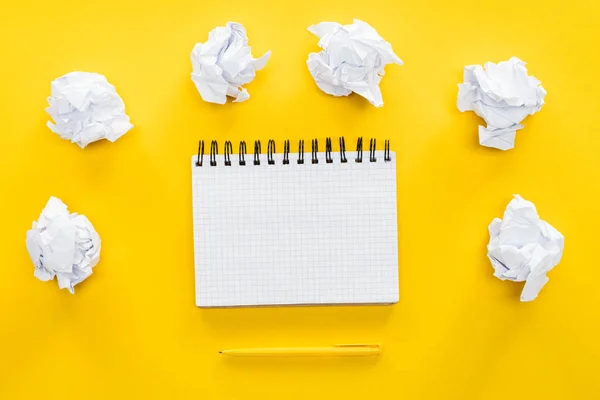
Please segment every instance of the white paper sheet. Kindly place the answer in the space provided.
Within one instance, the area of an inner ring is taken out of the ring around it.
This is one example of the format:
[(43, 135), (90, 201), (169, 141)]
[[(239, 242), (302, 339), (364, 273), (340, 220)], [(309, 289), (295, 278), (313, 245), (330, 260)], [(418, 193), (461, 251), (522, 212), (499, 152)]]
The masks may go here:
[(74, 294), (74, 286), (82, 281), (92, 274), (92, 269), (99, 261), (101, 242), (99, 237), (90, 222), (85, 216), (74, 213), (70, 214), (65, 204), (59, 198), (51, 197), (46, 205), (39, 218), (33, 225), (26, 235), (26, 246), (35, 267), (34, 274), (40, 280), (45, 281), (52, 280), (56, 275), (59, 288), (65, 288)]
[(526, 63), (513, 56), (510, 60), (496, 64), (489, 62), (483, 66), (477, 65), (466, 66), (464, 72), (464, 83), (459, 84), (457, 107), (461, 112), (473, 111), (479, 116), (485, 119), (487, 127), (479, 126), (479, 140), (481, 145), (502, 150), (513, 149), (517, 129), (524, 128), (520, 123), (528, 116), (538, 112), (544, 104), (544, 100), (546, 93), (539, 80), (532, 76), (528, 76)]
[(248, 100), (250, 96), (248, 92), (242, 85), (249, 83), (256, 77), (256, 71), (264, 68), (271, 54), (270, 50), (257, 60), (252, 56), (251, 49), (248, 45), (248, 38), (244, 28), (240, 23), (228, 22), (225, 27), (218, 27), (212, 30), (206, 43), (197, 43), (194, 47), (191, 54), (192, 69), (191, 78), (204, 101), (219, 104), (225, 104), (227, 96), (235, 98), (234, 102), (242, 102)]
[(51, 84), (52, 95), (48, 99), (49, 107), (45, 109), (55, 122), (48, 121), (47, 126), (62, 138), (67, 139), (83, 148), (93, 142), (104, 139), (114, 142), (133, 127), (129, 118), (125, 113), (125, 106), (114, 86), (110, 84), (104, 76), (96, 73), (80, 72), (76, 71), (67, 74), (55, 80)]
[(264, 152), (260, 157), (261, 165), (252, 165), (252, 155), (244, 167), (232, 156), (232, 166), (225, 166), (223, 154), (216, 156), (216, 166), (210, 166), (205, 157), (203, 167), (196, 166), (196, 156), (191, 159), (194, 226), (196, 302), (199, 307), (228, 307), (233, 306), (335, 304), (387, 304), (397, 302), (399, 298), (395, 152), (390, 152), (391, 161), (384, 162), (384, 151), (375, 151), (376, 162), (370, 162), (366, 152), (364, 163), (353, 162), (355, 153), (348, 153), (348, 163), (342, 163), (338, 154), (333, 153), (332, 163), (325, 163), (325, 152), (317, 153), (318, 163), (312, 164), (309, 151), (304, 164), (297, 164), (298, 153), (289, 153), (289, 164), (283, 165), (283, 153), (274, 153), (274, 165), (267, 164)]
[(488, 247), (488, 256), (495, 271), (493, 275), (502, 280), (521, 281), (526, 282), (521, 295), (521, 301), (525, 302), (534, 300), (539, 292), (548, 281), (547, 272), (560, 262), (563, 253), (564, 243), (564, 236), (549, 224), (539, 218), (535, 205), (516, 194), (513, 200), (509, 203), (504, 214), (504, 219), (495, 218), (489, 226), (490, 240)]
[(384, 106), (379, 84), (384, 74), (384, 66), (391, 63), (403, 65), (403, 61), (393, 52), (391, 44), (384, 40), (368, 23), (355, 19), (353, 24), (343, 25), (333, 22), (322, 22), (307, 29), (320, 38), (319, 45), (323, 50), (318, 53), (310, 53), (307, 62), (308, 68), (318, 87), (326, 93), (335, 96), (346, 96), (354, 92), (365, 98), (376, 107)]

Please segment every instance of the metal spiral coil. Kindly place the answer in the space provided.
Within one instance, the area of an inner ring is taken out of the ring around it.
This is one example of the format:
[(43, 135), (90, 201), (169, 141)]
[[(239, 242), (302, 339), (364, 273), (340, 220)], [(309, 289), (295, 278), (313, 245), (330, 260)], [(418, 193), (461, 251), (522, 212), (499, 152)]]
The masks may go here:
[[(275, 159), (276, 149), (276, 140), (270, 139), (267, 146), (267, 165), (274, 165), (279, 162)], [(232, 166), (233, 144), (228, 140), (224, 142), (224, 149), (223, 164), (226, 166)], [(210, 142), (209, 161), (210, 166), (217, 166), (218, 143), (215, 139)], [(325, 139), (325, 163), (330, 164), (334, 163), (333, 156), (332, 140), (330, 136)], [(240, 141), (238, 149), (238, 165), (242, 166), (246, 165), (247, 146), (245, 141)], [(319, 158), (318, 139), (316, 138), (311, 140), (311, 164), (319, 164)], [(201, 139), (198, 144), (198, 151), (194, 166), (203, 167), (205, 141)], [(284, 165), (290, 165), (290, 153), (291, 145), (290, 140), (285, 140), (283, 146), (283, 157), (280, 162)], [(254, 140), (253, 165), (261, 165), (260, 157), (262, 149), (260, 140)], [(339, 163), (347, 163), (345, 137), (339, 137)], [(363, 137), (358, 137), (356, 147), (356, 156), (354, 160), (357, 163), (363, 163)], [(371, 138), (369, 142), (369, 162), (377, 162), (376, 151), (377, 143), (376, 138)], [(390, 140), (384, 140), (384, 147), (383, 158), (384, 162), (388, 162), (392, 161), (390, 150)], [(298, 153), (297, 164), (304, 164), (304, 140), (298, 140)]]

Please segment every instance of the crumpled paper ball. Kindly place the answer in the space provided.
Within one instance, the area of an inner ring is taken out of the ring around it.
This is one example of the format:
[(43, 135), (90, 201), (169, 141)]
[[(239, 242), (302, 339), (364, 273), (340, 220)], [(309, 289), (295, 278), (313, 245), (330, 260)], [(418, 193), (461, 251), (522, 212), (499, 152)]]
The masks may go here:
[(225, 27), (218, 27), (212, 30), (206, 43), (197, 43), (194, 47), (191, 54), (192, 69), (191, 78), (204, 101), (219, 104), (225, 104), (227, 96), (233, 97), (235, 102), (242, 102), (248, 100), (250, 96), (248, 92), (242, 85), (249, 83), (256, 77), (256, 71), (264, 68), (272, 52), (268, 51), (261, 57), (256, 60), (251, 53), (251, 49), (248, 45), (248, 38), (244, 28), (240, 23), (228, 22)]
[(403, 65), (403, 61), (393, 52), (391, 44), (384, 40), (370, 24), (354, 18), (354, 24), (344, 25), (333, 22), (322, 22), (307, 29), (320, 38), (319, 45), (323, 50), (318, 53), (310, 53), (307, 60), (307, 65), (310, 72), (319, 88), (326, 93), (335, 96), (348, 96), (352, 91), (365, 98), (376, 107), (384, 106), (379, 84), (384, 74), (384, 66), (392, 63)]
[(488, 256), (495, 271), (493, 275), (502, 280), (508, 280), (525, 283), (520, 299), (523, 302), (531, 301), (535, 299), (540, 291), (549, 279), (545, 274), (561, 261), (564, 245), (564, 236), (548, 223), (540, 219), (533, 203), (515, 195), (513, 200), (509, 203), (505, 211), (503, 220), (495, 218), (489, 226), (490, 240), (488, 246)]
[(459, 84), (457, 107), (461, 112), (473, 111), (487, 122), (487, 127), (479, 126), (479, 140), (481, 145), (502, 150), (513, 149), (517, 129), (524, 128), (520, 123), (529, 115), (533, 115), (543, 107), (546, 93), (539, 80), (532, 76), (528, 76), (526, 63), (515, 56), (510, 59), (496, 64), (489, 62), (483, 66), (479, 65), (466, 66), (464, 72), (464, 83)]
[(96, 73), (82, 72), (75, 71), (54, 80), (51, 84), (51, 95), (48, 99), (49, 106), (46, 111), (56, 123), (48, 121), (47, 126), (62, 138), (67, 139), (83, 148), (93, 142), (104, 139), (114, 142), (133, 127), (129, 118), (125, 113), (125, 105), (114, 86), (110, 84), (104, 76)]
[(90, 222), (85, 216), (74, 213), (70, 214), (65, 204), (59, 198), (51, 197), (47, 203), (38, 220), (34, 222), (31, 230), (27, 231), (26, 238), (26, 246), (35, 267), (34, 276), (43, 281), (51, 280), (56, 276), (60, 290), (65, 288), (74, 294), (74, 286), (82, 281), (92, 274), (92, 268), (99, 262), (101, 243), (100, 238)]

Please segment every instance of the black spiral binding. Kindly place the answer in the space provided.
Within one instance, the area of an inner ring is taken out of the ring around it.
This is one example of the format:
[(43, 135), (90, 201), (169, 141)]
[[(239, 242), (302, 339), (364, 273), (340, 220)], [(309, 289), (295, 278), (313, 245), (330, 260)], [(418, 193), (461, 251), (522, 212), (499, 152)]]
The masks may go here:
[(198, 156), (196, 164), (196, 166), (201, 167), (203, 163), (204, 147), (204, 141), (202, 140), (199, 141), (198, 152)]
[(217, 166), (216, 157), (218, 153), (218, 143), (216, 140), (212, 140), (214, 141), (211, 141), (210, 155), (210, 165), (212, 166)]
[(359, 137), (357, 141), (357, 146), (356, 151), (357, 155), (355, 161), (357, 163), (362, 163), (363, 150), (362, 147), (362, 137)]
[(390, 142), (389, 140), (385, 140), (384, 143), (384, 162), (388, 162), (391, 161), (390, 150)]
[(273, 154), (275, 153), (275, 141), (273, 140), (269, 140), (268, 144), (267, 155), (268, 164), (271, 165), (275, 165), (275, 162), (273, 158)]
[(345, 152), (346, 152), (345, 145), (345, 141), (344, 137), (340, 137), (339, 141), (340, 143), (340, 162), (343, 163), (347, 163), (346, 155)]
[(241, 166), (245, 166), (246, 164), (245, 160), (246, 148), (246, 142), (244, 141), (240, 141), (238, 157), (240, 167)]
[(232, 145), (231, 141), (226, 141), (224, 145), (224, 162), (225, 166), (231, 166), (231, 158), (230, 158), (233, 151)]
[[(224, 166), (232, 166), (231, 157), (233, 153), (233, 146), (231, 141), (228, 140), (224, 142)], [(275, 165), (276, 142), (272, 139), (268, 141), (267, 154), (267, 161), (268, 165)], [(210, 142), (210, 166), (217, 166), (218, 143), (215, 139)], [(246, 165), (245, 157), (247, 153), (247, 146), (245, 141), (240, 141), (238, 155), (238, 163), (241, 167)], [(329, 164), (333, 163), (332, 150), (332, 141), (330, 137), (326, 137), (325, 148), (325, 162)], [(319, 164), (318, 153), (318, 139), (312, 139), (311, 144), (311, 164)], [(198, 168), (203, 166), (204, 148), (204, 140), (200, 140), (198, 144), (198, 152), (195, 164)], [(363, 159), (363, 138), (359, 137), (357, 141), (355, 163), (362, 163)], [(254, 150), (253, 165), (260, 165), (261, 143), (259, 139), (254, 142)], [(376, 153), (376, 138), (371, 138), (369, 144), (369, 162), (377, 162)], [(289, 165), (290, 146), (290, 140), (284, 140), (282, 165)], [(347, 163), (346, 153), (345, 138), (340, 136), (339, 140), (340, 148), (340, 163)], [(304, 140), (299, 140), (298, 145), (298, 155), (297, 164), (304, 164)], [(390, 140), (384, 140), (384, 162), (388, 162), (392, 161), (390, 151)]]
[(304, 140), (300, 140), (299, 142), (298, 151), (298, 158), (297, 163), (300, 164), (304, 164)]
[(284, 151), (283, 164), (288, 166), (289, 162), (290, 142), (289, 140), (285, 140), (284, 143)]
[(254, 165), (260, 165), (260, 158), (261, 148), (261, 144), (260, 140), (256, 140), (254, 146)]
[(371, 138), (370, 142), (369, 157), (369, 161), (372, 162), (376, 162), (375, 149), (376, 151), (376, 140), (375, 138)]

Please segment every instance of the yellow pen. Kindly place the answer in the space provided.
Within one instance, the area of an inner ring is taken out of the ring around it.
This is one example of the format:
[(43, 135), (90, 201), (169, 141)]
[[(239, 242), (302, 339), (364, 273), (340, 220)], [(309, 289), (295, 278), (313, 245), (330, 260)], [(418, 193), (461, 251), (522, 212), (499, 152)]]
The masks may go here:
[(343, 344), (327, 347), (309, 347), (287, 348), (257, 348), (239, 349), (221, 350), (220, 354), (229, 356), (240, 357), (340, 357), (338, 356), (347, 357), (368, 356), (379, 355), (381, 351), (380, 344)]

